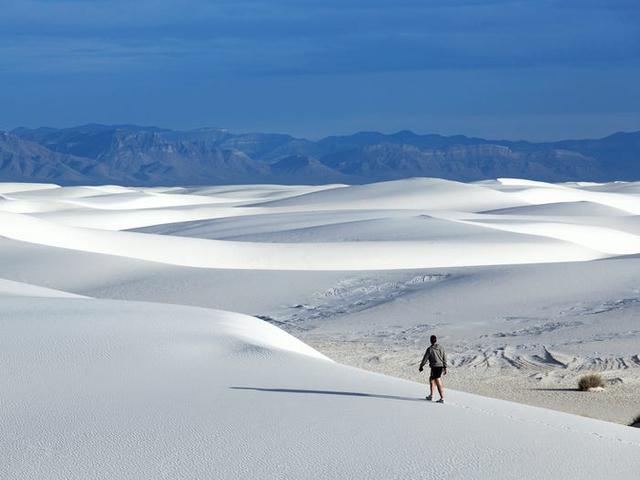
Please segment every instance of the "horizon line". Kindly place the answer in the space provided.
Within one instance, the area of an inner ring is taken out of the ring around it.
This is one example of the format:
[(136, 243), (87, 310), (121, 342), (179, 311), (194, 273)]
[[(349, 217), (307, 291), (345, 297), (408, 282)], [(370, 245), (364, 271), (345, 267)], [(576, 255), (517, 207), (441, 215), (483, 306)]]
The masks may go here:
[(463, 137), (469, 139), (476, 139), (488, 141), (502, 142), (540, 144), (568, 141), (602, 140), (620, 134), (639, 134), (640, 130), (618, 130), (599, 137), (573, 137), (556, 140), (540, 140), (512, 139), (496, 137), (483, 137), (461, 133), (447, 135), (435, 132), (419, 133), (409, 128), (388, 132), (380, 130), (356, 130), (351, 133), (333, 134), (326, 135), (315, 138), (304, 136), (297, 136), (286, 132), (253, 130), (243, 131), (235, 131), (227, 127), (206, 126), (191, 128), (172, 128), (153, 125), (146, 125), (131, 123), (109, 123), (90, 122), (62, 127), (51, 127), (46, 125), (35, 127), (18, 126), (11, 129), (0, 129), (0, 131), (12, 134), (19, 129), (32, 130), (46, 129), (57, 130), (67, 130), (92, 126), (118, 128), (134, 127), (146, 129), (154, 129), (167, 132), (194, 132), (200, 130), (214, 130), (228, 133), (235, 136), (256, 134), (279, 135), (286, 135), (298, 140), (304, 140), (315, 142), (334, 137), (346, 137), (364, 134), (377, 134), (387, 136), (395, 136), (403, 133), (415, 135), (420, 137), (429, 136), (437, 136), (445, 138)]

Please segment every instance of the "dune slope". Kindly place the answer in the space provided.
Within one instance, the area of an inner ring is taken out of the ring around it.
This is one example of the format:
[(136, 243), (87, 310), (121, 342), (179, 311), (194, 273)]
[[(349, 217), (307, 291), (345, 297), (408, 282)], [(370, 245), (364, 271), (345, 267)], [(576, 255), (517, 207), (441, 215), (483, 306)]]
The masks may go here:
[(454, 392), (445, 406), (423, 401), (424, 386), (335, 364), (279, 329), (251, 317), (205, 309), (132, 302), (33, 297), (27, 302), (11, 296), (0, 299), (2, 309), (0, 363), (11, 366), (0, 371), (3, 386), (1, 455), (0, 475), (7, 478), (300, 478), (523, 478), (579, 478), (586, 471), (594, 475), (634, 479), (640, 465), (640, 432), (631, 428)]

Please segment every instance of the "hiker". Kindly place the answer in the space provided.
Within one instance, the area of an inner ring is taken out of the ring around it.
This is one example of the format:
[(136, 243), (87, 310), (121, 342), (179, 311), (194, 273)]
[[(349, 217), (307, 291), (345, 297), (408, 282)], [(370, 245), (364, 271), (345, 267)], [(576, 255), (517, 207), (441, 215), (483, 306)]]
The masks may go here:
[(434, 385), (436, 386), (440, 396), (440, 398), (436, 403), (444, 403), (444, 387), (441, 376), (447, 374), (447, 361), (446, 354), (443, 347), (437, 343), (437, 337), (433, 334), (430, 338), (431, 345), (427, 349), (423, 357), (419, 367), (419, 371), (422, 372), (424, 366), (428, 360), (431, 371), (430, 376), (430, 393), (425, 400), (432, 401), (434, 390)]

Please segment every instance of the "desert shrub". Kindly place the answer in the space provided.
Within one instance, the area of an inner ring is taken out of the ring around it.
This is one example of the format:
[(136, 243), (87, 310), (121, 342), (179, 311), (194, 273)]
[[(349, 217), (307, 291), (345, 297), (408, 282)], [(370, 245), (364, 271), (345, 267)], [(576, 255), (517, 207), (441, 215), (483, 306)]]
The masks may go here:
[(605, 384), (604, 380), (600, 374), (595, 373), (593, 374), (588, 374), (583, 376), (579, 379), (578, 386), (579, 391), (587, 391), (592, 388), (598, 388), (596, 387), (604, 388)]
[(629, 426), (634, 427), (640, 428), (640, 415), (638, 415), (629, 425)]

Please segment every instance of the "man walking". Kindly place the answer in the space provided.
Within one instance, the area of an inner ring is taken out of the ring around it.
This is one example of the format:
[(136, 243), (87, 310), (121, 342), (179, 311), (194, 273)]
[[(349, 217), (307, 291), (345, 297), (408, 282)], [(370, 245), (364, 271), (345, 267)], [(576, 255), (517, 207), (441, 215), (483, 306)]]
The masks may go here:
[(436, 403), (444, 403), (444, 388), (441, 377), (447, 373), (447, 361), (446, 354), (443, 347), (437, 343), (437, 337), (433, 334), (430, 338), (431, 346), (428, 347), (419, 366), (419, 371), (422, 372), (424, 366), (428, 360), (431, 371), (430, 376), (430, 393), (425, 400), (432, 401), (434, 390), (434, 384), (437, 389), (441, 398)]

